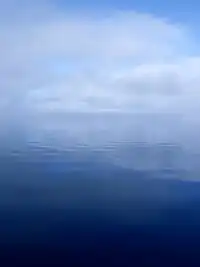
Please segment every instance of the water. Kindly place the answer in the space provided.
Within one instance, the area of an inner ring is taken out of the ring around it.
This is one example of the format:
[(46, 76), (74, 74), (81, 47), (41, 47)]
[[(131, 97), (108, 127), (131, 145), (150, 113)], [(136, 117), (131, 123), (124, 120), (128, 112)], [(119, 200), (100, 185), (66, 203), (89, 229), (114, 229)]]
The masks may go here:
[[(101, 118), (90, 128), (91, 120), (83, 128), (83, 134), (76, 136), (77, 124), (66, 132), (62, 130), (53, 131), (49, 128), (44, 131), (32, 131), (31, 135), (19, 133), (19, 136), (7, 135), (6, 140), (1, 142), (0, 178), (0, 266), (173, 266), (199, 266), (200, 230), (200, 184), (197, 180), (198, 176), (198, 166), (194, 167), (194, 161), (184, 159), (188, 155), (177, 142), (162, 142), (158, 143), (142, 140), (135, 142), (131, 139), (131, 134), (126, 130), (122, 131), (115, 135), (107, 131), (109, 123), (105, 126)], [(99, 134), (103, 126), (107, 134), (103, 136)], [(124, 121), (122, 129), (126, 129)], [(188, 168), (187, 162), (193, 168)]]

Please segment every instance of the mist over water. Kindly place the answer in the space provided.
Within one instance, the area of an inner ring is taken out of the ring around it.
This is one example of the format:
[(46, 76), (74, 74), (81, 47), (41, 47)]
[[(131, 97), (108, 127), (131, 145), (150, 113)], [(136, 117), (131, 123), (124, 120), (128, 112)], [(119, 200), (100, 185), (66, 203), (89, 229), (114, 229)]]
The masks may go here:
[(199, 38), (198, 13), (198, 4), (181, 5), (170, 1), (163, 3), (156, 1), (98, 1), (22, 0), (0, 0), (1, 23), (0, 28), (0, 230), (0, 266), (120, 266), (124, 267), (143, 266), (200, 266), (200, 184), (199, 107), (200, 61)]

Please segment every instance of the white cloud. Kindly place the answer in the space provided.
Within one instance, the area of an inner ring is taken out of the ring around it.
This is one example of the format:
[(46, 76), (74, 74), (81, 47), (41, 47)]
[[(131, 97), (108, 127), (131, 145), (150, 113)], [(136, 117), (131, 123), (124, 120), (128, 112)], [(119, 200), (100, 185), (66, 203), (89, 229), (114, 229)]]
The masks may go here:
[[(34, 114), (35, 122), (39, 126), (41, 113), (72, 112), (97, 112), (110, 111), (119, 113), (140, 111), (145, 112), (154, 112), (158, 114), (167, 112), (181, 113), (186, 117), (188, 122), (194, 123), (194, 116), (199, 110), (200, 58), (191, 56), (194, 45), (189, 29), (185, 26), (177, 24), (150, 14), (141, 14), (135, 11), (106, 13), (71, 13), (55, 6), (53, 1), (41, 1), (30, 2), (10, 0), (7, 4), (0, 2), (1, 17), (2, 21), (0, 32), (0, 84), (2, 103), (2, 109), (8, 111), (0, 116), (5, 118), (9, 112), (8, 105), (12, 116), (25, 119), (28, 114)], [(29, 125), (35, 123), (29, 119)]]
[[(68, 74), (73, 65), (75, 83), (72, 81), (75, 87), (80, 85), (75, 84), (77, 78), (82, 77), (81, 81), (83, 89), (76, 88), (76, 95), (81, 94), (82, 90), (87, 90), (88, 83), (94, 87), (92, 91), (104, 90), (98, 80), (102, 78), (106, 78), (105, 82), (109, 85), (111, 77), (119, 71), (129, 71), (137, 66), (137, 64), (143, 64), (167, 61), (182, 57), (184, 52), (189, 44), (187, 33), (184, 28), (178, 25), (174, 25), (159, 18), (146, 14), (140, 14), (136, 12), (116, 12), (107, 16), (101, 15), (95, 16), (91, 14), (86, 15), (82, 14), (71, 14), (58, 9), (53, 9), (49, 1), (42, 1), (42, 5), (37, 1), (33, 4), (28, 5), (23, 1), (19, 1), (20, 5), (6, 5), (1, 3), (1, 13), (5, 15), (2, 18), (5, 23), (1, 25), (0, 44), (0, 54), (1, 58), (0, 73), (0, 86), (6, 91), (20, 90), (18, 88), (23, 88), (27, 90), (38, 88), (45, 86), (47, 90), (52, 83), (56, 86), (64, 82), (59, 80), (62, 78), (67, 87), (72, 86)], [(62, 77), (58, 74), (61, 66), (63, 70)], [(115, 92), (110, 92), (115, 98)], [(10, 1), (10, 3), (16, 3), (16, 1)]]

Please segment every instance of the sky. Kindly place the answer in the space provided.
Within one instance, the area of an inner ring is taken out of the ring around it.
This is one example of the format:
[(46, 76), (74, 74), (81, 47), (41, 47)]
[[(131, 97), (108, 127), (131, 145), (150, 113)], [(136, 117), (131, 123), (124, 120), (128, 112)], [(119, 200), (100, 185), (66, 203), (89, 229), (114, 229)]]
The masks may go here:
[(193, 0), (189, 1), (123, 0), (94, 1), (84, 0), (65, 1), (61, 0), (9, 0), (5, 1), (0, 0), (0, 16), (1, 20), (0, 29), (0, 92), (1, 96), (0, 105), (1, 110), (0, 121), (9, 121), (17, 128), (18, 121), (25, 121), (30, 126), (43, 124), (40, 119), (43, 115), (51, 119), (53, 114), (87, 113), (91, 114), (112, 112), (118, 114), (125, 113), (179, 114), (184, 120), (185, 129), (196, 133), (199, 126), (198, 114), (200, 107), (200, 96), (199, 92), (200, 80), (199, 17), (200, 4)]

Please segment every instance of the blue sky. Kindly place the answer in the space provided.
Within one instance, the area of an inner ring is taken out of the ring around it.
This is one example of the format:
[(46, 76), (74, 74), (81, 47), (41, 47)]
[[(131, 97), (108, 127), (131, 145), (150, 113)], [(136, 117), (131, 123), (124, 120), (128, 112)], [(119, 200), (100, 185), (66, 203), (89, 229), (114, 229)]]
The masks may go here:
[(138, 11), (146, 11), (144, 12), (156, 11), (163, 12), (161, 13), (168, 11), (167, 12), (171, 13), (174, 11), (178, 11), (182, 12), (187, 9), (192, 10), (196, 10), (196, 7), (200, 5), (199, 4), (198, 1), (194, 0), (188, 1), (189, 0), (184, 1), (178, 0), (176, 2), (172, 0), (167, 1), (153, 0), (120, 0), (98, 0), (94, 1), (90, 0), (75, 0), (71, 1), (63, 0), (59, 0), (56, 2), (60, 5), (67, 6), (81, 7), (81, 8), (85, 7), (92, 8), (90, 7), (97, 8), (113, 8), (134, 9), (138, 9)]
[(135, 10), (139, 12), (152, 13), (159, 16), (166, 17), (173, 20), (185, 22), (189, 23), (193, 23), (199, 20), (199, 16), (200, 4), (197, 0), (184, 0), (186, 1), (178, 0), (177, 1), (171, 0), (166, 1), (156, 0), (95, 0), (97, 1), (89, 0), (76, 0), (72, 1), (62, 0), (58, 0), (57, 3), (61, 7), (79, 9), (95, 9), (110, 10), (114, 9), (129, 10)]

